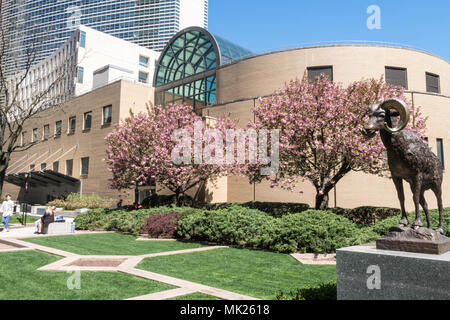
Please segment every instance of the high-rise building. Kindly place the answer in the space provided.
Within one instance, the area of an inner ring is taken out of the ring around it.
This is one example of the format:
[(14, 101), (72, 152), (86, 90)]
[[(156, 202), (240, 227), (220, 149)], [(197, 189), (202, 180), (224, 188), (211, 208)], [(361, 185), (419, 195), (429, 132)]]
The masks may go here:
[(2, 21), (6, 34), (11, 42), (11, 59), (18, 62), (8, 64), (8, 70), (23, 68), (26, 60), (25, 53), (30, 46), (34, 46), (35, 56), (34, 62), (37, 63), (53, 53), (64, 44), (77, 28), (81, 24), (156, 51), (161, 51), (172, 36), (181, 30), (189, 26), (197, 26), (207, 28), (208, 20), (208, 0), (1, 0)]
[[(14, 98), (23, 106), (29, 106), (38, 97), (42, 97), (42, 108), (47, 108), (55, 104), (64, 102), (85, 93), (121, 79), (146, 84), (151, 88), (156, 62), (160, 53), (155, 51), (90, 28), (80, 25), (66, 42), (51, 55), (24, 71), (18, 72), (8, 77), (7, 86), (11, 92), (15, 92), (18, 83), (18, 95)], [(42, 95), (49, 90), (48, 94)]]

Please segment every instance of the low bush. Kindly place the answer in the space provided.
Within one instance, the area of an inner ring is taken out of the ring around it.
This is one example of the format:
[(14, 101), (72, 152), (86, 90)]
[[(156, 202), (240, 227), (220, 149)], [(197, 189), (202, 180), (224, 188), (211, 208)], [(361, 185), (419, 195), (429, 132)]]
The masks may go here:
[(140, 231), (141, 234), (147, 234), (151, 237), (158, 238), (174, 238), (175, 233), (175, 229), (179, 220), (183, 217), (178, 213), (171, 212), (167, 214), (157, 214), (151, 215), (146, 219), (144, 224)]
[(337, 300), (337, 286), (336, 282), (331, 282), (329, 283), (321, 284), (315, 287), (311, 286), (307, 286), (303, 288), (298, 289), (294, 291), (290, 291), (286, 296), (282, 291), (279, 291), (276, 297), (277, 300)]
[[(401, 218), (401, 214), (398, 215), (379, 222), (374, 226), (370, 228), (373, 232), (378, 234), (378, 235), (382, 236), (386, 235), (391, 227), (398, 225)], [(446, 236), (450, 238), (450, 208), (443, 209), (443, 222)], [(437, 229), (439, 220), (439, 215), (438, 210), (429, 210), (430, 218), (433, 229)], [(408, 219), (411, 226), (415, 218), (415, 213), (408, 213)], [(426, 225), (426, 221), (425, 214), (421, 211), (421, 217), (425, 227)]]
[(193, 214), (179, 221), (177, 229), (177, 236), (188, 240), (205, 241), (252, 248), (265, 249), (281, 252), (302, 252), (327, 253), (334, 252), (337, 248), (369, 242), (377, 238), (377, 234), (369, 230), (359, 228), (349, 220), (327, 211), (308, 210), (303, 212), (284, 216), (280, 218), (274, 218), (265, 213), (258, 210), (234, 206), (225, 210), (205, 211)]
[[(175, 195), (163, 195), (153, 194), (142, 201), (141, 205), (145, 208), (152, 208), (164, 206), (172, 206), (177, 204)], [(199, 208), (203, 208), (205, 204), (204, 202), (200, 202), (195, 200), (188, 195), (180, 196), (180, 206), (187, 206)]]
[(401, 214), (401, 209), (380, 207), (363, 206), (363, 207), (354, 208), (354, 209), (333, 208), (329, 209), (336, 214), (340, 215), (350, 220), (359, 225), (364, 226), (373, 226), (380, 221)]
[(114, 199), (107, 198), (103, 198), (100, 196), (95, 194), (89, 195), (84, 195), (82, 196), (78, 193), (70, 193), (66, 198), (62, 199), (58, 199), (48, 202), (47, 205), (50, 206), (62, 207), (66, 210), (73, 210), (83, 208), (93, 209), (100, 208), (113, 208), (116, 204)]
[(208, 203), (203, 205), (202, 208), (209, 210), (215, 210), (226, 209), (235, 206), (245, 207), (246, 208), (259, 210), (264, 212), (275, 218), (282, 217), (280, 216), (302, 212), (310, 208), (308, 204), (300, 203), (291, 203), (269, 202), (260, 202), (254, 201), (256, 202), (243, 202), (245, 203), (237, 202), (218, 203), (210, 204)]
[(177, 213), (183, 217), (202, 210), (188, 207), (160, 207), (158, 208), (144, 209), (132, 211), (121, 210), (117, 209), (113, 210), (100, 208), (96, 209), (92, 209), (86, 212), (78, 214), (75, 219), (76, 227), (79, 230), (93, 230), (116, 231), (138, 235), (145, 224), (145, 219), (152, 215), (156, 214)]

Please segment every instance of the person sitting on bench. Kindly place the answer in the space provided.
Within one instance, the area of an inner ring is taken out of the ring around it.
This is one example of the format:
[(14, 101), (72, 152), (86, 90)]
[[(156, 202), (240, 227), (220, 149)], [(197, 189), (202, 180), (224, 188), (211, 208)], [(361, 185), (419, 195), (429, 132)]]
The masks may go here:
[(41, 217), (41, 219), (37, 221), (37, 231), (34, 233), (41, 234), (42, 234), (45, 227), (45, 229), (46, 229), (50, 223), (54, 222), (55, 221), (55, 217), (56, 207), (54, 206), (50, 207), (47, 207), (46, 210), (45, 214)]

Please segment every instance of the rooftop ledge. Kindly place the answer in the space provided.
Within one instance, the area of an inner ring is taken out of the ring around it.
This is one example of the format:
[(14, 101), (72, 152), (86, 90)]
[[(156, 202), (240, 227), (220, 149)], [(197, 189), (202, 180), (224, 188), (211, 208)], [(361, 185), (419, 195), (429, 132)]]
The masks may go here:
[(255, 53), (255, 55), (247, 57), (241, 59), (219, 67), (221, 68), (246, 60), (262, 56), (267, 55), (283, 52), (304, 49), (321, 48), (330, 47), (349, 47), (353, 46), (366, 47), (382, 47), (398, 49), (402, 49), (414, 51), (432, 56), (444, 61), (450, 65), (450, 62), (443, 58), (435, 54), (423, 49), (409, 45), (388, 42), (378, 41), (354, 40), (340, 40), (338, 41), (331, 41), (317, 42), (298, 44), (284, 47), (280, 47), (264, 51), (260, 53)]

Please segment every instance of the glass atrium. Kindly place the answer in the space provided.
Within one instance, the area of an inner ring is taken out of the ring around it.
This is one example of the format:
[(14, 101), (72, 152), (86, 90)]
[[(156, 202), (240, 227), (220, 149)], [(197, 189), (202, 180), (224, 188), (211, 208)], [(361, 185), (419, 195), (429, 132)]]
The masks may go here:
[(154, 78), (155, 96), (155, 105), (182, 104), (193, 105), (196, 109), (206, 106), (216, 104), (216, 70), (219, 66), (227, 64), (253, 55), (253, 53), (218, 36), (214, 36), (204, 29), (199, 27), (191, 27), (183, 30), (173, 37), (167, 45), (160, 56)]

